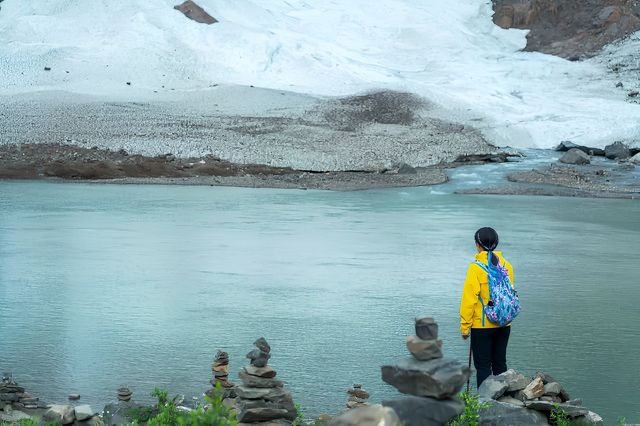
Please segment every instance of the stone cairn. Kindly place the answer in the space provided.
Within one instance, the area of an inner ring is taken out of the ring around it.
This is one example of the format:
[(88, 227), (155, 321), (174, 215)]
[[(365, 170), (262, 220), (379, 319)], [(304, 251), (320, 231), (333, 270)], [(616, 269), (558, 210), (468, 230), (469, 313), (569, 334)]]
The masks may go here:
[(604, 422), (599, 415), (583, 407), (581, 399), (572, 399), (560, 383), (548, 374), (539, 372), (531, 379), (513, 370), (509, 370), (497, 376), (490, 376), (483, 382), (478, 390), (480, 400), (490, 403), (490, 407), (481, 410), (481, 419), (488, 421), (507, 418), (514, 422), (519, 422), (534, 425), (549, 425), (551, 412), (555, 409), (561, 410), (568, 416), (581, 424), (592, 425), (600, 425)]
[(298, 415), (290, 392), (285, 389), (282, 381), (275, 379), (277, 372), (268, 365), (271, 348), (263, 336), (254, 342), (255, 348), (245, 356), (250, 359), (250, 365), (242, 368), (238, 375), (243, 384), (235, 387), (237, 396), (235, 408), (237, 413), (237, 420), (242, 423), (276, 422), (285, 423), (293, 421)]
[(122, 385), (117, 391), (117, 397), (118, 401), (126, 402), (130, 402), (132, 398), (133, 393), (126, 385)]
[(211, 367), (213, 376), (210, 382), (214, 389), (209, 389), (206, 393), (209, 397), (213, 397), (217, 383), (219, 383), (223, 390), (223, 398), (235, 398), (236, 395), (234, 389), (235, 385), (228, 380), (229, 366), (229, 358), (228, 353), (218, 349)]
[(26, 392), (24, 388), (20, 386), (13, 380), (11, 375), (5, 372), (0, 383), (0, 410), (5, 406), (9, 406), (18, 409), (28, 409), (45, 408), (46, 404), (41, 403), (38, 398), (33, 396)]
[(370, 395), (367, 391), (363, 389), (361, 384), (354, 384), (351, 388), (347, 390), (349, 396), (346, 404), (347, 408), (351, 409), (369, 405), (367, 401)]
[(403, 359), (394, 364), (382, 366), (382, 379), (387, 383), (395, 387), (401, 392), (410, 396), (395, 400), (382, 401), (382, 405), (393, 408), (402, 422), (407, 426), (418, 426), (442, 425), (463, 411), (464, 405), (456, 396), (470, 377), (470, 369), (456, 360), (443, 358), (442, 349), (442, 341), (438, 339), (438, 324), (430, 317), (418, 317), (415, 321), (415, 329), (416, 335), (407, 337), (406, 342), (407, 347), (412, 357)]

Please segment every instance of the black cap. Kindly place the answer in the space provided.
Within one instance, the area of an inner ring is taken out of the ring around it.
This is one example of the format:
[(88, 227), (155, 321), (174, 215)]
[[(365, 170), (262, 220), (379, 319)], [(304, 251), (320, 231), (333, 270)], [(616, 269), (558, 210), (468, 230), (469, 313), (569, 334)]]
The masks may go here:
[(497, 247), (499, 242), (499, 238), (497, 232), (493, 228), (489, 227), (483, 227), (476, 231), (474, 238), (476, 243), (485, 250), (489, 251), (493, 251)]

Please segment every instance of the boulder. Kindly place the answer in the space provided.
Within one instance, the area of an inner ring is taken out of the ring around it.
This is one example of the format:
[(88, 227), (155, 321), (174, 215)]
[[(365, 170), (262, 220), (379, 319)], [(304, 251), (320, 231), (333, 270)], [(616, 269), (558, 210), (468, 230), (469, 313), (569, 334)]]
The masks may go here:
[(19, 397), (17, 393), (0, 393), (0, 401), (7, 402), (17, 402), (19, 399)]
[(261, 367), (257, 367), (253, 365), (249, 365), (244, 368), (247, 374), (254, 376), (265, 378), (274, 378), (277, 374), (275, 370), (269, 366)]
[(43, 418), (46, 421), (57, 422), (63, 425), (65, 425), (73, 423), (75, 419), (75, 415), (74, 408), (68, 405), (51, 405), (48, 410), (44, 413)]
[(409, 351), (417, 360), (426, 361), (443, 357), (442, 350), (442, 340), (424, 340), (416, 336), (408, 336), (406, 339), (406, 346)]
[(572, 142), (568, 141), (563, 141), (557, 146), (555, 150), (561, 152), (566, 152), (572, 149), (577, 149), (583, 152), (588, 155), (593, 156), (604, 156), (605, 152), (603, 149), (583, 146), (582, 145), (578, 145)]
[(95, 416), (91, 418), (84, 421), (80, 423), (78, 423), (78, 425), (85, 426), (105, 426), (105, 424), (102, 418), (98, 416)]
[(637, 165), (640, 165), (640, 153), (636, 154), (632, 157), (631, 156), (630, 162)]
[(94, 410), (88, 405), (81, 405), (74, 408), (76, 420), (81, 421), (88, 419), (92, 417), (96, 414)]
[(401, 426), (402, 424), (401, 420), (392, 408), (379, 406), (370, 406), (368, 407), (361, 407), (349, 410), (332, 419), (329, 423), (329, 426)]
[(382, 380), (395, 387), (402, 393), (418, 396), (433, 397), (439, 399), (449, 398), (457, 394), (466, 382), (470, 375), (470, 369), (456, 360), (449, 360), (444, 358), (428, 361), (419, 361), (412, 358), (406, 358), (393, 365), (382, 366)]
[(517, 407), (513, 405), (496, 401), (492, 401), (489, 407), (479, 409), (479, 415), (480, 417), (479, 422), (480, 426), (548, 426), (549, 424), (546, 416), (542, 413), (524, 408)]
[(549, 412), (553, 411), (556, 407), (561, 410), (565, 412), (567, 416), (574, 418), (579, 416), (583, 416), (588, 414), (589, 410), (581, 406), (570, 405), (565, 403), (560, 404), (546, 401), (525, 401), (524, 403), (526, 408), (533, 410), (544, 412)]
[(416, 335), (420, 338), (424, 340), (436, 340), (438, 337), (438, 325), (432, 317), (428, 317), (417, 317), (415, 320), (415, 327)]
[(589, 411), (586, 415), (582, 416), (575, 417), (576, 424), (594, 426), (604, 426), (604, 422), (602, 417), (597, 414), (593, 412)]
[(269, 388), (261, 388), (249, 387), (240, 385), (235, 387), (235, 390), (238, 397), (245, 399), (272, 399), (286, 396), (288, 392), (281, 387)]
[(270, 378), (264, 378), (255, 376), (248, 374), (243, 368), (238, 374), (239, 377), (244, 384), (249, 387), (265, 388), (282, 387), (283, 383), (282, 381)]
[(263, 422), (276, 419), (283, 418), (288, 414), (287, 410), (281, 408), (269, 407), (258, 407), (254, 408), (250, 408), (239, 411), (237, 415), (237, 421), (245, 423), (252, 423)]
[(292, 421), (298, 416), (291, 394), (280, 396), (275, 396), (269, 399), (264, 399), (252, 400), (242, 399), (237, 402), (237, 421), (251, 423), (285, 418)]
[(381, 402), (383, 406), (393, 408), (403, 424), (407, 426), (434, 426), (446, 424), (449, 420), (458, 415), (464, 410), (464, 405), (460, 400), (456, 399), (439, 400), (431, 398), (409, 396), (401, 399), (385, 401)]
[(186, 16), (191, 19), (199, 23), (203, 23), (209, 25), (218, 22), (217, 20), (210, 15), (203, 9), (191, 0), (187, 0), (181, 4), (173, 7), (177, 10), (181, 12)]
[(519, 373), (512, 369), (510, 369), (496, 377), (503, 378), (506, 382), (508, 386), (507, 392), (514, 392), (525, 389), (530, 382), (525, 376)]
[(496, 376), (491, 375), (484, 380), (478, 389), (478, 393), (480, 398), (484, 400), (495, 400), (499, 398), (507, 391), (509, 386), (504, 377)]
[(591, 160), (589, 155), (578, 149), (573, 148), (565, 153), (560, 159), (559, 161), (563, 163), (568, 164), (581, 165), (590, 164)]
[(621, 160), (627, 159), (631, 156), (629, 147), (623, 143), (618, 141), (605, 147), (605, 155), (608, 159)]
[(541, 396), (544, 395), (544, 385), (543, 381), (540, 377), (536, 377), (523, 391), (524, 394), (527, 399), (532, 400)]
[(544, 385), (544, 395), (549, 395), (554, 396), (559, 395), (562, 391), (562, 387), (559, 383), (555, 382), (551, 382)]
[(506, 403), (519, 407), (524, 407), (524, 403), (520, 400), (512, 397), (507, 396), (503, 396), (497, 399), (498, 402)]
[(402, 175), (403, 174), (416, 174), (417, 170), (413, 167), (405, 163), (401, 163), (396, 166), (397, 168), (397, 173)]

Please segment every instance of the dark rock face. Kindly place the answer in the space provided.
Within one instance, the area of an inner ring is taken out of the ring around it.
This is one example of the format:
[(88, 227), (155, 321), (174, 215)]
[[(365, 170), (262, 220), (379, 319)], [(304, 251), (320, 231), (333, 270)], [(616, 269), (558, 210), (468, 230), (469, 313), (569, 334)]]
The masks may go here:
[(401, 399), (381, 402), (383, 406), (393, 408), (404, 425), (409, 426), (437, 426), (446, 424), (448, 420), (460, 414), (464, 409), (464, 404), (460, 401), (456, 399), (445, 400), (445, 401), (421, 397), (409, 396)]
[(400, 392), (412, 395), (430, 397), (438, 399), (443, 399), (455, 396), (466, 382), (470, 374), (469, 368), (463, 365), (456, 360), (450, 360), (442, 358), (429, 361), (418, 361), (412, 358), (400, 360), (396, 365), (387, 365), (382, 367), (382, 379), (386, 382), (397, 388)]
[(496, 401), (490, 401), (491, 407), (480, 409), (480, 426), (506, 426), (549, 426), (546, 416), (539, 412), (517, 407), (513, 405)]
[(208, 25), (218, 22), (216, 19), (211, 16), (199, 6), (191, 0), (188, 0), (183, 3), (174, 7), (174, 9), (178, 10), (186, 16), (191, 19), (199, 23), (210, 24)]
[(586, 154), (592, 156), (604, 156), (605, 152), (603, 149), (584, 146), (582, 145), (578, 145), (570, 141), (562, 141), (554, 150), (561, 152), (566, 152), (572, 149), (578, 149), (582, 151)]
[(572, 148), (562, 156), (559, 161), (563, 163), (568, 164), (581, 165), (590, 164), (591, 160), (588, 154), (584, 153), (581, 149)]
[(527, 37), (526, 51), (537, 51), (563, 57), (572, 60), (591, 56), (607, 44), (624, 37), (640, 29), (640, 5), (634, 0), (622, 0), (614, 2), (608, 2), (600, 0), (586, 0), (577, 2), (572, 0), (493, 0), (494, 12), (494, 23), (503, 28), (518, 28), (531, 30)]
[(621, 160), (627, 159), (631, 157), (631, 152), (628, 146), (621, 142), (616, 142), (606, 146), (605, 149), (605, 155), (608, 159)]

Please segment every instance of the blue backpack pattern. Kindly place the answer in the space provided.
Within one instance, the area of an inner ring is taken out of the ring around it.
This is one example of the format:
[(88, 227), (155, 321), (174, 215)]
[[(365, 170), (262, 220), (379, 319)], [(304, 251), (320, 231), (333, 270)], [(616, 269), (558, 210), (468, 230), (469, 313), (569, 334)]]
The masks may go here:
[[(491, 322), (499, 326), (505, 326), (513, 321), (517, 316), (521, 309), (518, 294), (512, 286), (509, 277), (508, 272), (505, 267), (499, 264), (495, 266), (489, 261), (487, 266), (479, 261), (474, 262), (486, 271), (488, 276), (489, 294), (489, 300), (486, 306), (480, 294), (478, 296), (483, 307), (482, 325), (484, 326), (485, 317)], [(489, 253), (488, 259), (491, 259), (492, 253)]]

